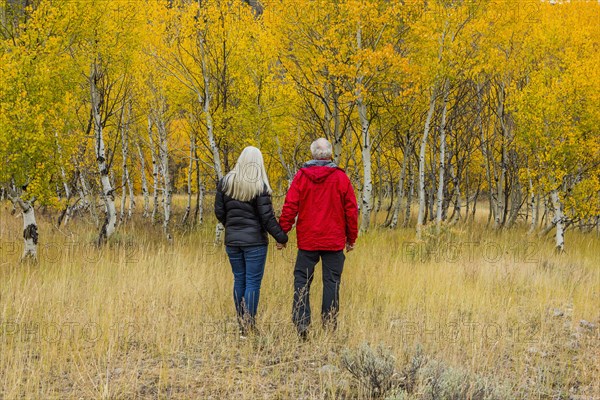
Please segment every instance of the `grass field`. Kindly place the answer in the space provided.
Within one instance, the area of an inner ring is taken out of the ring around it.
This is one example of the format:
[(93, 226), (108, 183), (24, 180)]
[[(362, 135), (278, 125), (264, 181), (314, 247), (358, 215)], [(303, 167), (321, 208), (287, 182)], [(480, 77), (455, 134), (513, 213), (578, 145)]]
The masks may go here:
[[(315, 319), (309, 342), (298, 341), (291, 321), (294, 245), (281, 252), (270, 247), (259, 307), (259, 334), (242, 341), (238, 336), (231, 296), (233, 277), (223, 248), (212, 245), (214, 220), (211, 214), (201, 228), (187, 232), (175, 231), (173, 244), (166, 243), (160, 230), (137, 218), (119, 227), (111, 245), (98, 251), (92, 244), (97, 227), (85, 219), (75, 219), (59, 231), (53, 227), (50, 216), (38, 215), (40, 230), (40, 262), (35, 265), (19, 265), (22, 219), (11, 215), (8, 203), (0, 204), (0, 399), (32, 398), (47, 399), (86, 398), (318, 399), (383, 397), (399, 399), (600, 399), (600, 238), (595, 234), (567, 233), (567, 254), (554, 255), (551, 240), (526, 235), (524, 227), (498, 232), (486, 230), (483, 223), (445, 228), (439, 240), (427, 235), (423, 242), (415, 242), (414, 229), (376, 229), (360, 237), (355, 251), (348, 255), (342, 280), (340, 327), (336, 333), (325, 333)], [(312, 288), (313, 314), (320, 310), (320, 273)]]

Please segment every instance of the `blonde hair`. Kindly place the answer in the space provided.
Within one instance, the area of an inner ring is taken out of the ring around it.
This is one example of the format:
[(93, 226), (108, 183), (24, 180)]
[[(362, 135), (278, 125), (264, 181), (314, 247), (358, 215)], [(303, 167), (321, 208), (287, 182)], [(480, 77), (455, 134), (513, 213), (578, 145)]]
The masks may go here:
[(262, 154), (258, 148), (251, 146), (247, 146), (241, 153), (234, 168), (224, 177), (223, 184), (223, 192), (230, 197), (239, 201), (249, 201), (262, 193), (266, 190), (270, 194), (272, 193), (265, 167)]

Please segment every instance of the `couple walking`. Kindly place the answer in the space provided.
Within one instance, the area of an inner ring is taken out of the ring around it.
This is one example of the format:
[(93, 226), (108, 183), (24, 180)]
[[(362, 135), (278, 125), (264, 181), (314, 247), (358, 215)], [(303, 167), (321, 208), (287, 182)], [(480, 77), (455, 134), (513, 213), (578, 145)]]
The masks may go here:
[(225, 242), (234, 277), (233, 297), (242, 336), (254, 329), (268, 246), (268, 233), (276, 240), (278, 249), (284, 248), (288, 240), (287, 233), (296, 225), (298, 251), (294, 271), (293, 321), (301, 338), (306, 339), (311, 319), (309, 292), (316, 264), (321, 260), (323, 268), (323, 299), (321, 315), (324, 326), (335, 329), (339, 307), (339, 288), (345, 259), (344, 250), (349, 251), (353, 249), (357, 235), (358, 212), (354, 190), (347, 175), (331, 161), (333, 146), (325, 139), (321, 138), (313, 142), (310, 148), (313, 160), (305, 163), (295, 176), (287, 193), (279, 222), (275, 218), (271, 198), (271, 190), (260, 150), (254, 147), (246, 147), (242, 152), (235, 166), (218, 184), (215, 202), (215, 213), (217, 218), (225, 227)]

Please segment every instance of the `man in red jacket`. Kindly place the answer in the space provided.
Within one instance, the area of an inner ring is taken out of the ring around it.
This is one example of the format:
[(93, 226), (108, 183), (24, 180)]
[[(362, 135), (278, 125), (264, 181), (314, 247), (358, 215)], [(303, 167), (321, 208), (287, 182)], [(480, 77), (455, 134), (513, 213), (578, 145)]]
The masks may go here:
[(335, 329), (339, 305), (339, 289), (345, 256), (343, 250), (352, 251), (357, 237), (357, 226), (358, 212), (355, 193), (347, 174), (332, 162), (332, 146), (325, 138), (319, 138), (311, 144), (312, 161), (305, 163), (295, 176), (287, 193), (279, 222), (284, 232), (290, 232), (296, 219), (297, 243), (298, 251), (294, 273), (294, 289), (293, 320), (301, 337), (306, 339), (311, 319), (309, 292), (316, 264), (322, 259), (323, 273), (323, 298), (321, 314), (324, 326)]

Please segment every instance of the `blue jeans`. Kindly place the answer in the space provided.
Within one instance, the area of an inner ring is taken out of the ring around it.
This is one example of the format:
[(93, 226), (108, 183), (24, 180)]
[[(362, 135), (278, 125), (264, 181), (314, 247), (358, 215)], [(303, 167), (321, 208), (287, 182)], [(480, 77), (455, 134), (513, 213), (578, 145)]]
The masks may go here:
[(229, 258), (234, 276), (234, 287), (233, 292), (236, 311), (240, 323), (254, 326), (255, 318), (257, 312), (259, 299), (261, 282), (263, 277), (268, 247), (267, 245), (260, 245), (258, 246), (226, 246), (226, 252)]

